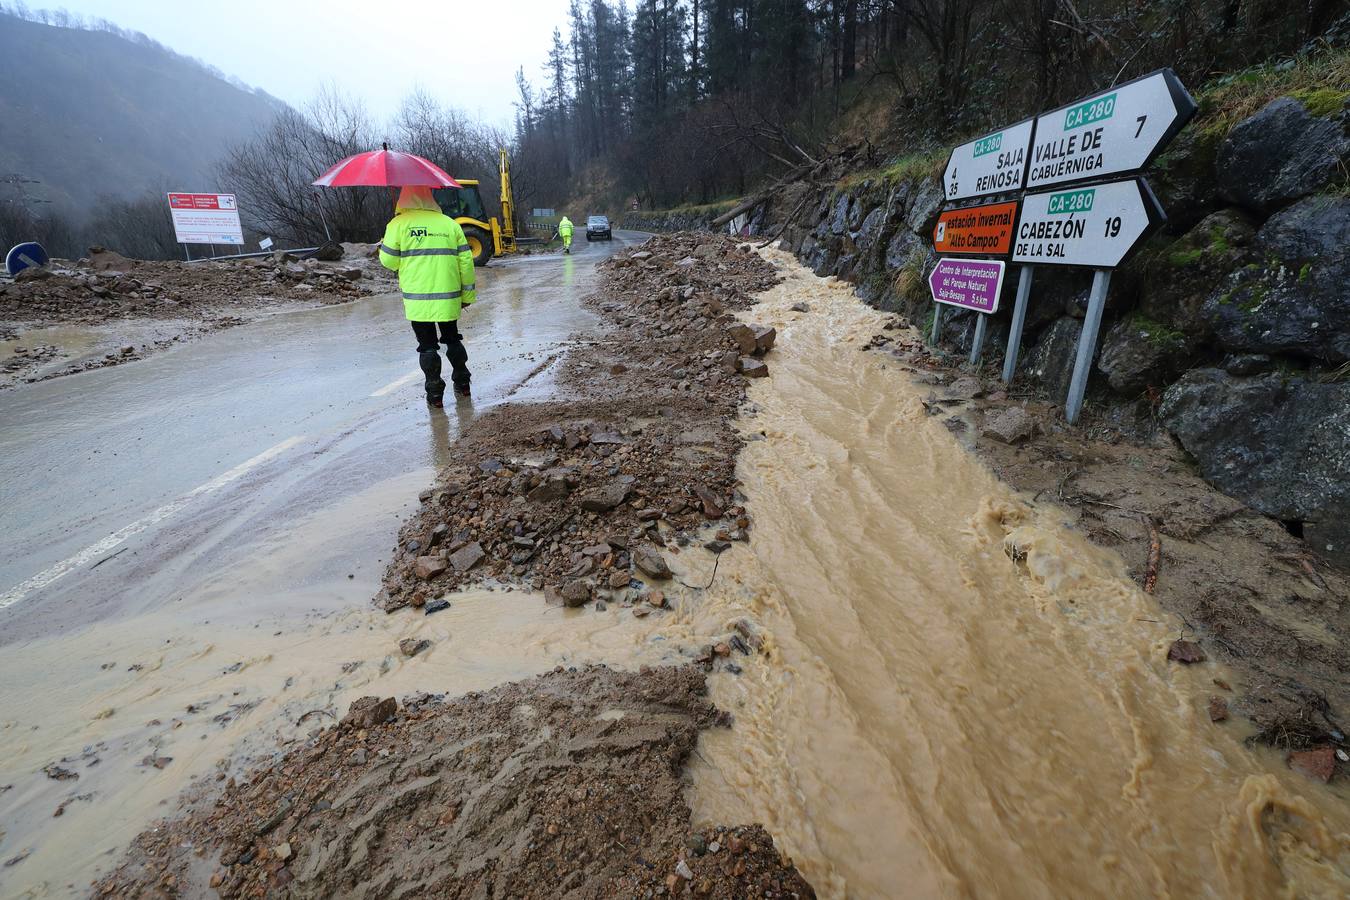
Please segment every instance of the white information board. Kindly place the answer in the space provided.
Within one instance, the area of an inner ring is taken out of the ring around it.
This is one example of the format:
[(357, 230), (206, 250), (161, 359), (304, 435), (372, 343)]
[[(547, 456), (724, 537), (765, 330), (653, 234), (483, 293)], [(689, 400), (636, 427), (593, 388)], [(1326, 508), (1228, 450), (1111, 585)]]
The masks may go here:
[(184, 244), (244, 244), (235, 194), (168, 193), (168, 198), (177, 242)]

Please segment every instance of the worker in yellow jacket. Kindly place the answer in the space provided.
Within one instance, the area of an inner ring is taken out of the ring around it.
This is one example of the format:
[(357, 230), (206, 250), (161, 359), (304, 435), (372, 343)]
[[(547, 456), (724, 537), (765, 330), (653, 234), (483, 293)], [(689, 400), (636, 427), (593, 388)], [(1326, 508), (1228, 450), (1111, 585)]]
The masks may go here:
[(570, 249), (574, 227), (572, 222), (564, 215), (561, 219), (558, 226), (558, 232), (563, 244), (563, 249), (566, 254), (570, 254)]
[(379, 259), (386, 268), (398, 272), (405, 312), (418, 341), (419, 364), (424, 374), (427, 404), (440, 409), (446, 384), (442, 378), (438, 343), (446, 343), (456, 395), (469, 396), (471, 374), (467, 367), (467, 355), (457, 324), (462, 308), (471, 305), (477, 297), (473, 255), (459, 223), (443, 214), (429, 187), (403, 187), (395, 216), (389, 223), (379, 250)]

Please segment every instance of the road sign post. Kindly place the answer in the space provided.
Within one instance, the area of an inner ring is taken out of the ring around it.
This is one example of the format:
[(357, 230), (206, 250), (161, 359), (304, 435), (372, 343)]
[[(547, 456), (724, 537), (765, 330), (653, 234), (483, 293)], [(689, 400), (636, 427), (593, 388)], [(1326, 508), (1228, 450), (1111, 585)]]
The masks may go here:
[(982, 355), (983, 346), (985, 339), (987, 319), (987, 315), (982, 314), (978, 316), (969, 361), (973, 365), (978, 364)]
[(1034, 267), (1028, 264), (1020, 267), (1020, 273), (1002, 377), (1004, 384), (1011, 383), (1015, 373), (1020, 349), (1020, 343), (1029, 303), (1029, 295), (1032, 283)]
[(1075, 423), (1081, 410), (1096, 344), (1112, 270), (1107, 268), (1095, 270), (1087, 312), (1079, 338), (1075, 363), (1065, 407), (1066, 420), (1071, 424)]
[[(942, 181), (947, 202), (1004, 194), (1020, 194), (1020, 200), (944, 209), (932, 235), (938, 253), (1009, 257), (1021, 266), (1002, 377), (1009, 384), (1015, 375), (1036, 265), (1076, 266), (1095, 270), (1088, 311), (1081, 333), (1065, 410), (1071, 424), (1080, 414), (1113, 270), (1167, 220), (1147, 182), (1134, 176), (1151, 162), (1197, 112), (1197, 105), (1171, 69), (1162, 69), (955, 147), (949, 156)], [(999, 261), (943, 258), (928, 279), (936, 305), (931, 341), (938, 343), (944, 304), (980, 311), (969, 359), (973, 365), (981, 358), (987, 327), (984, 317), (997, 309), (997, 287), (988, 309), (984, 308), (992, 270), (963, 269), (959, 266), (998, 266), (996, 284), (1001, 287), (1005, 263)], [(1015, 222), (1011, 242), (1002, 227)]]

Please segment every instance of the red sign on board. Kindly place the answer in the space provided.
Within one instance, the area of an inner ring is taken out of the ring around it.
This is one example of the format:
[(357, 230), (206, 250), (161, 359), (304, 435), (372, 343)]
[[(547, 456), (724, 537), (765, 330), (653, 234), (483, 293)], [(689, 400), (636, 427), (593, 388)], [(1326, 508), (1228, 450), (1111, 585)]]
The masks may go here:
[(171, 209), (224, 210), (236, 210), (234, 194), (226, 194), (169, 193), (169, 200)]

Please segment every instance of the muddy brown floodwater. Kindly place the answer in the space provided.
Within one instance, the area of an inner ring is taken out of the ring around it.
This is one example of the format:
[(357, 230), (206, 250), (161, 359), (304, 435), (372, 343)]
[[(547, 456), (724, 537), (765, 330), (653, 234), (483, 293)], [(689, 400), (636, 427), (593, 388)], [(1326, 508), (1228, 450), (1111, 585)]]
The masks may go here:
[(1167, 663), (1167, 649), (1181, 625), (1127, 579), (1121, 560), (1064, 527), (1060, 511), (1019, 496), (990, 473), (921, 405), (929, 387), (912, 383), (883, 358), (858, 352), (885, 318), (856, 300), (849, 285), (816, 278), (786, 255), (770, 251), (787, 279), (762, 297), (752, 316), (779, 329), (771, 377), (751, 386), (746, 432), (763, 435), (742, 452), (738, 473), (756, 521), (752, 554), (734, 549), (692, 623), (752, 612), (774, 641), (770, 662), (747, 665), (744, 676), (714, 675), (712, 700), (737, 716), (735, 729), (704, 734), (691, 794), (697, 819), (761, 821), (824, 897), (1006, 897), (1166, 896), (1185, 897), (1344, 897), (1350, 894), (1350, 804), (1343, 780), (1327, 788), (1288, 770), (1279, 755), (1244, 747), (1241, 725), (1212, 723), (1205, 711), (1218, 668)]

